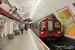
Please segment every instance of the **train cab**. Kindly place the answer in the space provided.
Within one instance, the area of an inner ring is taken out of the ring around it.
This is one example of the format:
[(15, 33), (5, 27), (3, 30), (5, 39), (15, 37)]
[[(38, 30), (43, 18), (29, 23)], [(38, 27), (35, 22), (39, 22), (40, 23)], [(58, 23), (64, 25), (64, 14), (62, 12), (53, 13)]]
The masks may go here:
[(60, 21), (55, 18), (49, 17), (50, 18), (46, 18), (40, 21), (39, 24), (39, 37), (43, 38), (50, 37), (61, 37), (62, 36), (61, 29), (61, 25)]

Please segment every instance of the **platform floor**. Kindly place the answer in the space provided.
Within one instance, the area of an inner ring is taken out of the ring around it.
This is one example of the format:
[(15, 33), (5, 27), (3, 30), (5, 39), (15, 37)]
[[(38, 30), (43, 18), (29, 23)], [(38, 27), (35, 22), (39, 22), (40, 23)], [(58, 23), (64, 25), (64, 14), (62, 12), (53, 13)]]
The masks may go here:
[[(5, 46), (5, 45), (2, 48), (0, 48), (0, 50), (49, 50), (49, 49), (47, 49), (48, 47), (46, 45), (45, 46), (42, 46), (42, 44), (39, 41), (38, 39), (36, 39), (36, 38), (34, 39), (33, 34), (32, 33), (34, 32), (31, 29), (28, 29), (27, 34), (25, 34), (25, 31), (23, 32), (24, 33), (16, 36), (16, 35), (14, 39), (10, 39), (10, 40), (9, 39)], [(36, 43), (36, 41), (38, 42)], [(38, 43), (39, 45), (37, 45)], [(36, 40), (35, 39), (36, 39)], [(39, 46), (39, 47), (38, 46)], [(46, 47), (45, 47), (46, 46)]]

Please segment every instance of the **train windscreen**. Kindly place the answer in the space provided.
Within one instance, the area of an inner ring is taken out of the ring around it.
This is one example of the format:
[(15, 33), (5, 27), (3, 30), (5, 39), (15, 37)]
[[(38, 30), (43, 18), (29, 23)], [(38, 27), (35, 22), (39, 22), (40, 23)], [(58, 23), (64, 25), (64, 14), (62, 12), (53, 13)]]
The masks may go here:
[(41, 24), (41, 31), (46, 31), (46, 21), (42, 21)]
[(60, 26), (60, 22), (59, 21), (55, 21), (55, 31), (59, 31), (61, 29)]

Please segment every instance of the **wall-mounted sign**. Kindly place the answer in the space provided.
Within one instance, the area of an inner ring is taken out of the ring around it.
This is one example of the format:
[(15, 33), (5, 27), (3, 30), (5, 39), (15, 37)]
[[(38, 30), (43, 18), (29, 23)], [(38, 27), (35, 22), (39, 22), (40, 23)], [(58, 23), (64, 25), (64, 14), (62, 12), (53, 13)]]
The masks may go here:
[(65, 33), (71, 35), (75, 35), (75, 20), (73, 15), (72, 12), (68, 6), (62, 9), (57, 11), (58, 14), (62, 22), (62, 23), (65, 27), (64, 26), (65, 29)]

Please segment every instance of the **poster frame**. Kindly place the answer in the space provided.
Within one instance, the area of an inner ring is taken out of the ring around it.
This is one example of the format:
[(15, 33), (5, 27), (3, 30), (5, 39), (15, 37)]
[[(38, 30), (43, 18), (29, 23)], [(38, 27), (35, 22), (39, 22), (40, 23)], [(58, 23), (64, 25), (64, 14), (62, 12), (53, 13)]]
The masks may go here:
[(75, 20), (75, 15), (74, 14), (69, 6), (68, 6), (64, 7), (56, 11), (56, 13), (57, 13), (66, 9), (67, 8), (69, 9), (72, 14), (72, 15)]

